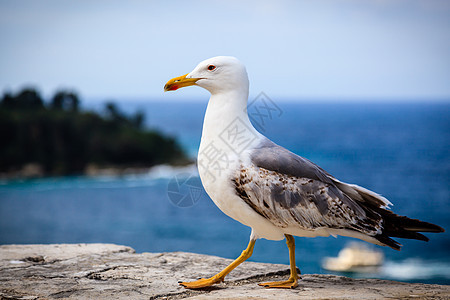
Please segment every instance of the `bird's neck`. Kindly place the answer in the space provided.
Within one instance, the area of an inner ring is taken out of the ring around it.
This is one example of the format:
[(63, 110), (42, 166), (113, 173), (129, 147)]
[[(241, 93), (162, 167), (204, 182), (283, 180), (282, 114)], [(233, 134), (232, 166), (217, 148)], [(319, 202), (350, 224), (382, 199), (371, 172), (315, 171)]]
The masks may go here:
[(219, 183), (218, 178), (226, 178), (232, 174), (235, 170), (235, 166), (245, 160), (247, 156), (248, 150), (254, 148), (259, 143), (261, 136), (252, 125), (247, 114), (247, 101), (248, 93), (222, 93), (211, 95), (205, 115), (201, 141), (198, 156), (198, 166), (201, 179), (208, 193), (213, 192), (215, 185)]
[(255, 130), (249, 119), (247, 111), (247, 104), (248, 92), (226, 92), (228, 93), (213, 94), (211, 95), (205, 115), (202, 134), (202, 140), (205, 138), (215, 138), (225, 130), (237, 122), (246, 126), (251, 130)]

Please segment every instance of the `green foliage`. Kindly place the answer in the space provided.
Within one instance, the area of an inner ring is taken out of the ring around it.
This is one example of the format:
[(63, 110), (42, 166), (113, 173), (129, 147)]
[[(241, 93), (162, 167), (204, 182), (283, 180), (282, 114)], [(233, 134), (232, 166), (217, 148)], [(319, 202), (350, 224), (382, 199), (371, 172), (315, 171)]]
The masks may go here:
[(148, 167), (158, 164), (168, 163), (175, 164), (189, 161), (179, 145), (173, 138), (165, 136), (156, 131), (143, 129), (144, 114), (140, 111), (133, 116), (129, 117), (120, 112), (114, 103), (107, 103), (105, 116), (92, 112), (85, 112), (79, 111), (80, 100), (74, 92), (59, 91), (55, 94), (49, 104), (45, 105), (38, 92), (32, 89), (24, 89), (16, 95), (5, 94), (0, 103), (0, 172), (6, 172), (19, 169), (25, 165), (31, 163), (39, 164), (43, 169), (46, 175), (60, 175), (79, 174), (83, 172), (90, 163), (98, 166), (119, 167)]
[(77, 95), (75, 93), (71, 92), (63, 91), (61, 90), (56, 93), (53, 97), (51, 103), (51, 108), (55, 110), (65, 110), (74, 112), (78, 111), (79, 103), (79, 99)]
[(14, 97), (8, 93), (4, 95), (2, 100), (1, 107), (9, 109), (32, 110), (44, 109), (44, 103), (39, 93), (35, 90), (31, 88), (25, 88)]

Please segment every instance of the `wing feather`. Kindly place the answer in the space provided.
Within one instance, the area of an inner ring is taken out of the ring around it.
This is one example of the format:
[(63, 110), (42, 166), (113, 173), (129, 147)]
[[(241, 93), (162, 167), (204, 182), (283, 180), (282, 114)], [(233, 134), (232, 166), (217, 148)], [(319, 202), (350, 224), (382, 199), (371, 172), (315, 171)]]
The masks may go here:
[(258, 213), (271, 221), (274, 225), (284, 228), (291, 226), (296, 226), (306, 230), (312, 230), (323, 227), (352, 229), (375, 235), (379, 228), (379, 220), (367, 223), (366, 212), (332, 184), (309, 178), (292, 176), (253, 165), (247, 166), (242, 165), (233, 179), (237, 193), (251, 207)]

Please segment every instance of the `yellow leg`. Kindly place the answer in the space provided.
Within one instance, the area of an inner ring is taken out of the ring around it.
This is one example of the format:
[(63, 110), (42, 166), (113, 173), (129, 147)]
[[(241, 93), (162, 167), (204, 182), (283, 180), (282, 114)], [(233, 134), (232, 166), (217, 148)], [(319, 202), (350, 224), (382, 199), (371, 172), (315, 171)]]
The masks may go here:
[(251, 239), (247, 247), (235, 261), (234, 261), (223, 270), (217, 274), (207, 279), (203, 278), (192, 282), (180, 282), (180, 284), (186, 288), (191, 289), (196, 289), (208, 287), (214, 284), (219, 283), (224, 281), (225, 276), (229, 274), (233, 269), (250, 257), (251, 257), (255, 243), (255, 239)]
[(290, 265), (290, 277), (285, 281), (280, 281), (261, 283), (258, 285), (263, 286), (269, 288), (296, 288), (298, 285), (298, 276), (295, 263), (295, 241), (293, 236), (291, 235), (285, 234), (286, 238), (287, 245), (289, 249)]

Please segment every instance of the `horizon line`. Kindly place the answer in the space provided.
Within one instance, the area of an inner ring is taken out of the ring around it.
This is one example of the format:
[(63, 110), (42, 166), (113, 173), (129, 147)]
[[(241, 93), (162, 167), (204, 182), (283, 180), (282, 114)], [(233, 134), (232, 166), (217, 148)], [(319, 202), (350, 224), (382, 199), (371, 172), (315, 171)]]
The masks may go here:
[[(450, 96), (446, 97), (391, 97), (393, 98), (385, 97), (335, 97), (337, 98), (329, 97), (268, 97), (273, 101), (287, 103), (450, 103)], [(125, 96), (121, 97), (108, 97), (92, 96), (90, 97), (81, 97), (80, 101), (99, 102), (123, 102), (138, 103), (149, 102), (147, 103), (156, 102), (163, 102), (172, 103), (187, 102), (191, 103), (193, 102), (200, 103), (209, 101), (209, 97), (185, 97), (164, 99), (164, 97), (141, 96), (129, 97)], [(256, 99), (258, 95), (254, 96), (250, 95), (248, 101)]]

